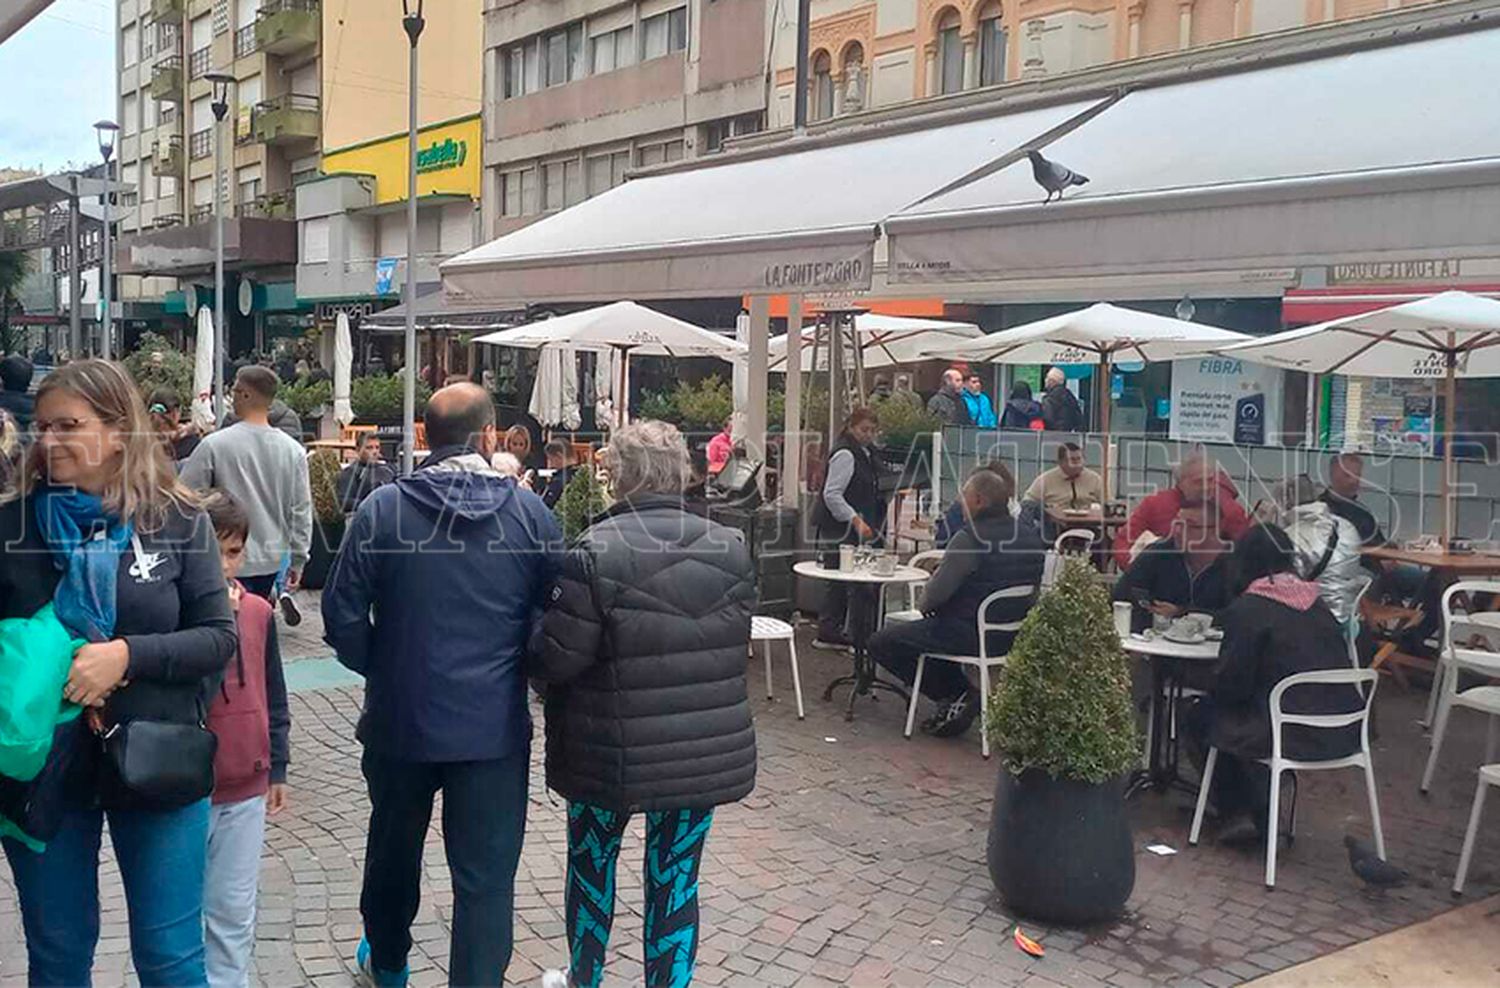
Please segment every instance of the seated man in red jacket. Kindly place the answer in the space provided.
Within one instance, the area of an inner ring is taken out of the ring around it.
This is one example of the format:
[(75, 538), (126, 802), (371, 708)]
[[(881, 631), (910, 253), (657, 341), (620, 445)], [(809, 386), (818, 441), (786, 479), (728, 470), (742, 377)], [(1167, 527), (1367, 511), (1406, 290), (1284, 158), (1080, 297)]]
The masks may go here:
[(1198, 451), (1187, 455), (1178, 466), (1175, 486), (1144, 498), (1131, 514), (1126, 524), (1117, 531), (1113, 545), (1115, 560), (1121, 572), (1130, 567), (1132, 549), (1147, 531), (1162, 539), (1171, 533), (1173, 523), (1184, 506), (1201, 504), (1213, 498), (1219, 504), (1220, 536), (1233, 543), (1249, 529), (1250, 519), (1238, 500), (1238, 493), (1230, 480), (1205, 453)]

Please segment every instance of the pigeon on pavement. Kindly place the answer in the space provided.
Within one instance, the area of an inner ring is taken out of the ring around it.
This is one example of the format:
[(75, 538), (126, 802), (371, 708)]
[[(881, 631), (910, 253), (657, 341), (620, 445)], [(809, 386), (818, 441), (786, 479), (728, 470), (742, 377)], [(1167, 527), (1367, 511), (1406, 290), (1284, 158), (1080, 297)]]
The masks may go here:
[(1060, 199), (1064, 190), (1072, 186), (1082, 186), (1090, 181), (1087, 177), (1045, 157), (1037, 150), (1029, 150), (1025, 153), (1030, 160), (1035, 181), (1046, 190), (1048, 194), (1044, 202), (1050, 202), (1055, 194)]
[(1409, 877), (1407, 872), (1381, 859), (1373, 848), (1351, 835), (1347, 835), (1344, 839), (1351, 869), (1357, 877), (1368, 886), (1374, 889), (1398, 888), (1404, 885)]

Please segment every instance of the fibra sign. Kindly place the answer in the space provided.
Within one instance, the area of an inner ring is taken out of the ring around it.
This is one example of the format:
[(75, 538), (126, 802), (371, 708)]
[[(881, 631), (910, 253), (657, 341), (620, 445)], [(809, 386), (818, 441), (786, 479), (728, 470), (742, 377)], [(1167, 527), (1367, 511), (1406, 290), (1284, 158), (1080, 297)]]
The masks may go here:
[(417, 152), (417, 173), (427, 173), (461, 167), (465, 162), (467, 155), (467, 141), (449, 138)]

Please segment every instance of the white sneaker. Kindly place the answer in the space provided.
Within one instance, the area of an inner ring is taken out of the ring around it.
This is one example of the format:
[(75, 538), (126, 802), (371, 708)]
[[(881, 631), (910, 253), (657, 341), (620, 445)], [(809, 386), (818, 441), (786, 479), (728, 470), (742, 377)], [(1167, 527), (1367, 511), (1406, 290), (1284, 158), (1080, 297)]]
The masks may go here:
[(573, 988), (568, 967), (561, 969), (551, 969), (544, 972), (541, 979), (540, 988)]

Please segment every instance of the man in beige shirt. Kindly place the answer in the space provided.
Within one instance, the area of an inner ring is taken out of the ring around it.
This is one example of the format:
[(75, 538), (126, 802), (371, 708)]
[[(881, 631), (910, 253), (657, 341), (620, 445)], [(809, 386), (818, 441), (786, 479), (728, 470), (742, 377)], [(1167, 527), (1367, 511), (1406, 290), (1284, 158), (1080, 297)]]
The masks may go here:
[(1103, 483), (1100, 474), (1086, 467), (1083, 451), (1076, 443), (1066, 442), (1059, 446), (1057, 452), (1057, 466), (1039, 475), (1026, 491), (1023, 501), (1039, 503), (1043, 512), (1077, 509), (1086, 510), (1103, 501)]

